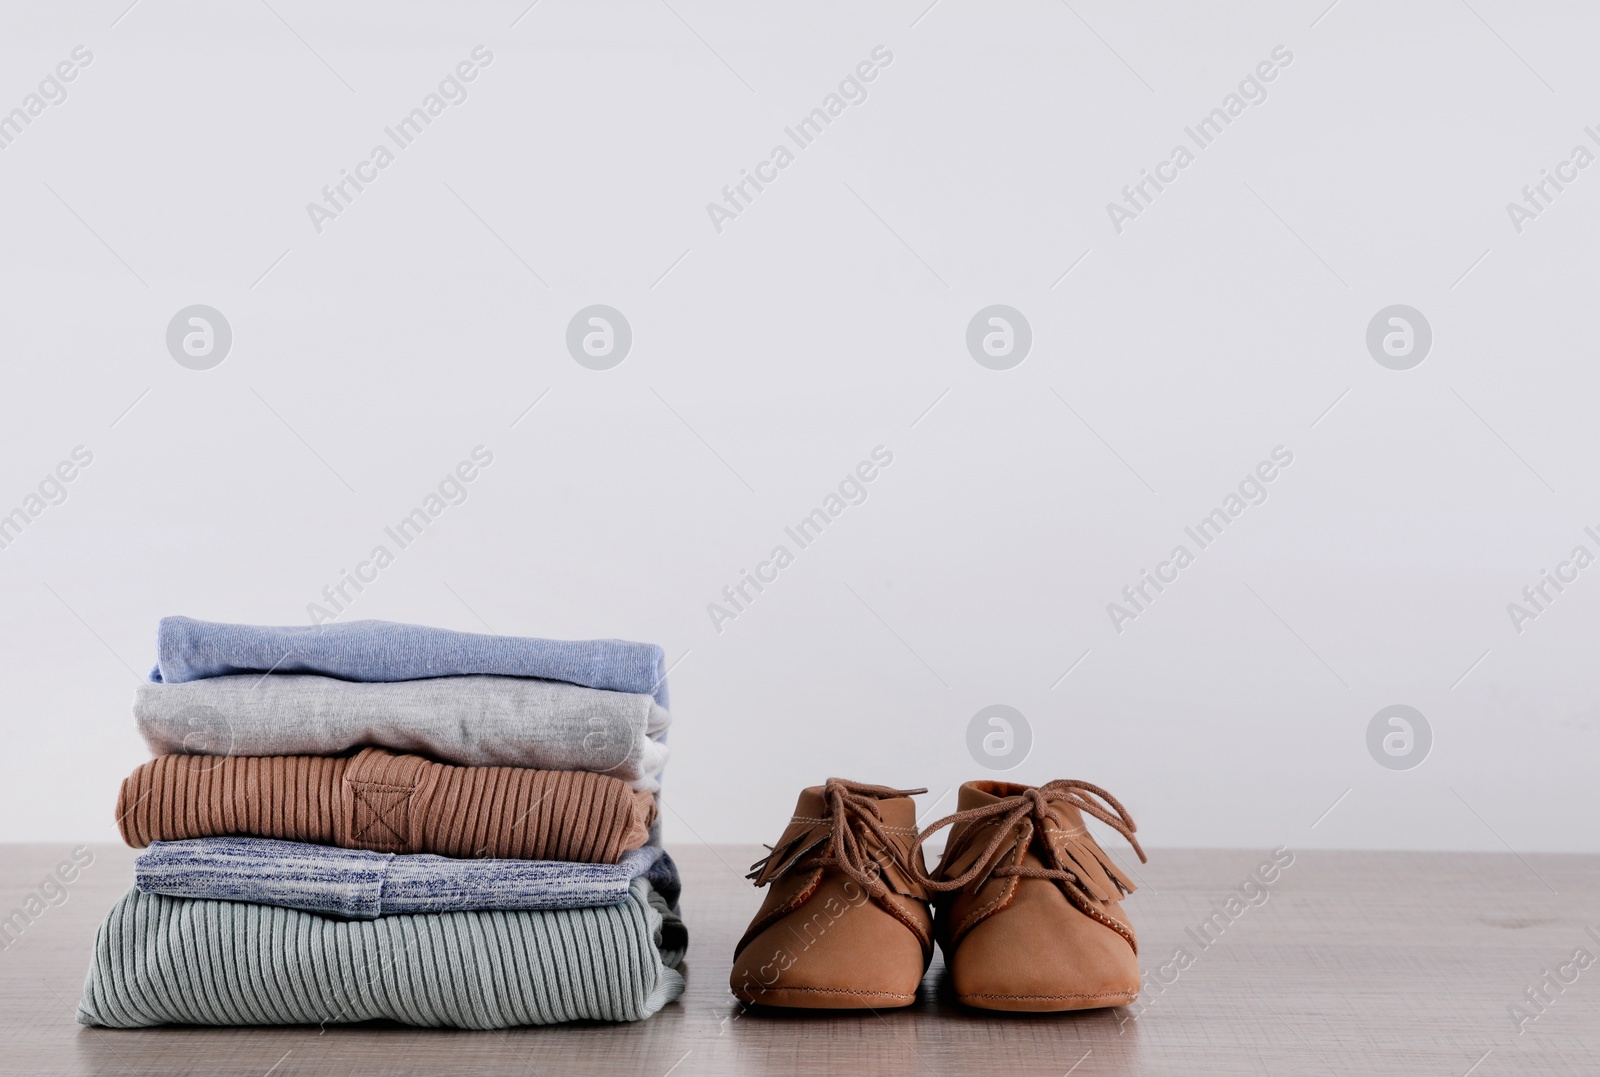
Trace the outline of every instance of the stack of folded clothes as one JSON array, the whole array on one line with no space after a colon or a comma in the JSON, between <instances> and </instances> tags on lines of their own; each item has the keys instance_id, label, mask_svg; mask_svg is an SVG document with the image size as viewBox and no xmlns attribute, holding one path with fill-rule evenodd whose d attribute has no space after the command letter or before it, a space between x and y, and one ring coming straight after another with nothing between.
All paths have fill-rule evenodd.
<instances>
[{"instance_id":1,"label":"stack of folded clothes","mask_svg":"<svg viewBox=\"0 0 1600 1077\"><path fill-rule=\"evenodd\" d=\"M80 1023L103 1026L313 1024L389 1019L415 1025L484 1029L588 1019L640 1021L680 996L686 935L677 910L678 871L659 843L658 798L669 716L662 649L613 640L575 642L492 636L372 621L304 628L241 626L166 617L158 633L159 664L138 691L133 712L154 757L123 782L116 812L122 836L137 849L136 884L101 925L78 1014Z\"/></svg>"}]
</instances>

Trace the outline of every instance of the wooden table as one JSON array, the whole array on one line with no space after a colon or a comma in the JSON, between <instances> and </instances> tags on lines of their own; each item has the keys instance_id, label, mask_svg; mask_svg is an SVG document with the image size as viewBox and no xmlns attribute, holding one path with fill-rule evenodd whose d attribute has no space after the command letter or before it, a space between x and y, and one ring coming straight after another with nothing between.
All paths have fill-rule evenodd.
<instances>
[{"instance_id":1,"label":"wooden table","mask_svg":"<svg viewBox=\"0 0 1600 1077\"><path fill-rule=\"evenodd\" d=\"M1063 1015L988 1015L959 1008L943 993L937 956L917 1006L895 1011L768 1017L743 1012L726 991L732 948L760 897L740 876L762 850L739 846L674 847L684 878L684 911L691 935L685 998L644 1023L478 1032L417 1030L393 1025L317 1028L108 1030L81 1028L72 1018L96 924L131 881L131 850L93 845L94 859L59 906L48 907L0 957L0 1074L190 1074L290 1077L311 1074L604 1074L689 1077L696 1074L1027 1075L1184 1074L1591 1074L1600 1073L1600 856L1300 851L1258 904L1226 906L1265 855L1262 851L1156 851L1128 908L1140 935L1143 968L1169 983L1148 988L1138 1007ZM62 846L0 845L0 915L21 903L67 850ZM1580 948L1598 960L1539 1012L1523 993Z\"/></svg>"}]
</instances>

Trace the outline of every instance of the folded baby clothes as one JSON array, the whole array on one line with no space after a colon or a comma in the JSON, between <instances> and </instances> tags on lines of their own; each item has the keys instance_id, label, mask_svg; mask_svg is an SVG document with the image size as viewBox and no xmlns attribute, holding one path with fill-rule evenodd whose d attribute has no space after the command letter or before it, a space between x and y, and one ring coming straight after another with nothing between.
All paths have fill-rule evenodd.
<instances>
[{"instance_id":1,"label":"folded baby clothes","mask_svg":"<svg viewBox=\"0 0 1600 1077\"><path fill-rule=\"evenodd\" d=\"M185 617L163 617L158 630L158 664L149 677L155 682L173 683L246 672L317 673L358 681L396 681L458 675L483 674L549 679L618 692L651 694L662 707L668 706L664 653L659 646L618 640L566 641L479 634L372 620L309 626L255 626L207 622Z\"/></svg>"},{"instance_id":2,"label":"folded baby clothes","mask_svg":"<svg viewBox=\"0 0 1600 1077\"><path fill-rule=\"evenodd\" d=\"M229 835L249 835L398 853L436 853L444 856L617 862L625 852L645 844L656 812L654 796L613 777L580 771L552 771L505 767L457 767L368 747L351 756L245 756L163 755L140 766L123 782L117 804L118 825L127 844L141 848L153 841Z\"/></svg>"},{"instance_id":3,"label":"folded baby clothes","mask_svg":"<svg viewBox=\"0 0 1600 1077\"><path fill-rule=\"evenodd\" d=\"M127 1028L173 1023L200 1025L322 1024L388 1019L419 1026L493 1029L585 1019L626 1022L648 1017L682 994L685 980L677 970L686 942L681 921L643 877L633 880L625 903L608 907L518 912L493 911L384 916L373 920L344 920L267 905L170 897L129 890L100 927L76 1020L83 1024Z\"/></svg>"},{"instance_id":4,"label":"folded baby clothes","mask_svg":"<svg viewBox=\"0 0 1600 1077\"><path fill-rule=\"evenodd\" d=\"M607 906L627 902L633 880L643 876L673 910L681 888L675 863L659 846L648 846L628 852L614 865L539 860L457 859L431 855L401 855L252 837L219 837L155 842L135 860L135 886L142 892L177 897L250 902L360 919L396 914L489 910L537 910Z\"/></svg>"},{"instance_id":5,"label":"folded baby clothes","mask_svg":"<svg viewBox=\"0 0 1600 1077\"><path fill-rule=\"evenodd\" d=\"M604 773L654 792L668 751L659 738L670 723L670 714L647 694L599 690L556 681L503 676L469 675L366 684L327 676L279 673L222 675L180 683L149 683L137 688L133 715L151 752L220 755L327 755L369 745L423 754L442 762L471 766L509 766Z\"/></svg>"}]
</instances>

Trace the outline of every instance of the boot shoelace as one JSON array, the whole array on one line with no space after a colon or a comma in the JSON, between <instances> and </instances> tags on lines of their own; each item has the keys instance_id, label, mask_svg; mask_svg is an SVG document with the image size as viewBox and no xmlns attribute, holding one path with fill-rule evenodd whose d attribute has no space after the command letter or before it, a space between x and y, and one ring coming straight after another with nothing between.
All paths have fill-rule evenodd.
<instances>
[{"instance_id":1,"label":"boot shoelace","mask_svg":"<svg viewBox=\"0 0 1600 1077\"><path fill-rule=\"evenodd\" d=\"M878 892L881 886L879 861L863 838L863 833L876 840L881 850L910 877L918 878L921 874L886 832L878 803L880 799L925 794L927 789L902 790L830 777L822 788L832 829L825 849L799 858L790 865L806 870L817 868L836 868L871 892ZM769 847L769 854L754 864L747 878L756 879L779 852L775 847Z\"/></svg>"},{"instance_id":2,"label":"boot shoelace","mask_svg":"<svg viewBox=\"0 0 1600 1077\"><path fill-rule=\"evenodd\" d=\"M1123 805L1105 790L1088 782L1060 779L982 807L953 813L928 826L917 836L919 844L945 826L963 823L976 823L995 816L1003 817L987 847L967 871L955 878L939 880L923 875L917 880L931 891L947 892L961 889L981 874L1003 842L1008 840L1019 823L1030 817L1036 822L1035 833L1045 834L1047 825L1060 825L1047 809L1052 802L1070 805L1110 826L1127 840L1143 863L1148 860L1135 836L1136 825ZM1018 864L995 867L989 874L996 876L1015 876L1081 883L1077 875L1071 871Z\"/></svg>"}]
</instances>

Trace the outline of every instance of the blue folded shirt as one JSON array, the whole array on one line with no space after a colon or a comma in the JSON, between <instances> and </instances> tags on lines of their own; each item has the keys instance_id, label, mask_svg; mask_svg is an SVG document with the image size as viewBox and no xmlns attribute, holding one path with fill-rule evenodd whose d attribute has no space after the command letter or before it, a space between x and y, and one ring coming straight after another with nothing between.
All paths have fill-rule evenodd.
<instances>
[{"instance_id":1,"label":"blue folded shirt","mask_svg":"<svg viewBox=\"0 0 1600 1077\"><path fill-rule=\"evenodd\" d=\"M668 706L664 651L657 645L617 640L566 641L481 634L371 620L313 626L255 626L207 622L185 617L163 617L158 630L158 663L149 678L155 682L175 683L231 674L254 672L316 673L356 681L394 681L473 674L542 678L613 691L651 694L662 707Z\"/></svg>"},{"instance_id":2,"label":"blue folded shirt","mask_svg":"<svg viewBox=\"0 0 1600 1077\"><path fill-rule=\"evenodd\" d=\"M239 901L361 919L399 913L432 913L483 910L546 910L620 905L628 900L632 880L643 875L671 909L676 909L681 886L675 863L658 845L630 851L616 864L500 859L458 859L432 855L400 855L252 837L218 837L153 843L135 860L135 885L139 891L177 897Z\"/></svg>"}]
</instances>

